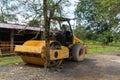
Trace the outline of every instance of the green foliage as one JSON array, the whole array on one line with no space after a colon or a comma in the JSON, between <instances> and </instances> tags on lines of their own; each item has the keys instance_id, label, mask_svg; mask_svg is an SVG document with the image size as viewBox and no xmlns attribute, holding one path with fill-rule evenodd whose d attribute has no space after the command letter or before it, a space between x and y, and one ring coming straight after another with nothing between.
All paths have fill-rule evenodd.
<instances>
[{"instance_id":1,"label":"green foliage","mask_svg":"<svg viewBox=\"0 0 120 80\"><path fill-rule=\"evenodd\" d=\"M12 0L0 0L0 22L1 22L5 23L14 21L15 22L18 20L16 16L16 12L15 12L18 8L17 1L15 0L10 1ZM15 3L16 3L16 4L15 5Z\"/></svg>"},{"instance_id":2,"label":"green foliage","mask_svg":"<svg viewBox=\"0 0 120 80\"><path fill-rule=\"evenodd\" d=\"M20 10L19 15L22 16L23 20L24 19L23 23L28 23L32 20L36 20L40 21L43 14L43 9L42 5L43 7L42 2L41 0L18 0L20 8L18 9ZM39 24L42 24L42 22L39 22Z\"/></svg>"},{"instance_id":3,"label":"green foliage","mask_svg":"<svg viewBox=\"0 0 120 80\"><path fill-rule=\"evenodd\" d=\"M115 37L119 37L119 35L115 35L119 33L120 29L119 22L120 24L120 8L119 3L120 5L120 0L79 0L79 1L76 8L75 13L78 18L78 24L79 24L83 23L81 24L84 26L87 33L86 35L91 37L93 39L105 42L108 41L108 45L109 43L109 37L113 37L113 40L117 38ZM87 38L91 39L89 37L85 37Z\"/></svg>"},{"instance_id":4,"label":"green foliage","mask_svg":"<svg viewBox=\"0 0 120 80\"><path fill-rule=\"evenodd\" d=\"M22 22L27 23L32 20L38 20L40 25L44 26L43 25L43 14L44 16L43 9L43 0L18 0L20 7L20 11L19 15L23 17L24 21ZM68 6L69 5L69 1L67 0L47 0L47 8L48 12L47 10L48 14L48 17L51 17L50 12L52 12L53 13L54 11L54 16L64 16L65 15L63 10L65 6ZM60 2L58 5L57 3L60 1ZM56 10L53 10L54 9Z\"/></svg>"},{"instance_id":5,"label":"green foliage","mask_svg":"<svg viewBox=\"0 0 120 80\"><path fill-rule=\"evenodd\" d=\"M87 39L86 38L86 32L84 27L80 26L76 27L76 29L74 31L75 36L83 40Z\"/></svg>"},{"instance_id":6,"label":"green foliage","mask_svg":"<svg viewBox=\"0 0 120 80\"><path fill-rule=\"evenodd\" d=\"M39 27L39 25L40 21L36 20L32 20L28 22L28 25L31 26L35 27Z\"/></svg>"}]
</instances>

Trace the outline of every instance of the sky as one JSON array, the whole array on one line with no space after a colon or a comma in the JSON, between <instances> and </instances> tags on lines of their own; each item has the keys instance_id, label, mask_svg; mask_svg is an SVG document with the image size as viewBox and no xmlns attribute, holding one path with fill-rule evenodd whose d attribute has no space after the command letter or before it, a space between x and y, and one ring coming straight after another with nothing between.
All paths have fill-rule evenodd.
<instances>
[{"instance_id":1,"label":"sky","mask_svg":"<svg viewBox=\"0 0 120 80\"><path fill-rule=\"evenodd\" d=\"M78 0L69 0L71 4L69 7L64 7L65 14L66 13L68 14L66 14L68 18L75 18L74 14L76 2L78 2ZM17 23L23 23L25 20L23 16L17 15L18 19L19 17L19 22ZM71 21L72 25L74 25L76 23L73 21Z\"/></svg>"},{"instance_id":2,"label":"sky","mask_svg":"<svg viewBox=\"0 0 120 80\"><path fill-rule=\"evenodd\" d=\"M69 0L71 4L69 7L66 7L66 12L68 12L68 14L67 14L70 18L74 18L74 14L76 2L78 2L78 0Z\"/></svg>"},{"instance_id":3,"label":"sky","mask_svg":"<svg viewBox=\"0 0 120 80\"><path fill-rule=\"evenodd\" d=\"M71 4L69 7L65 7L65 11L69 14L66 15L70 18L75 18L74 13L76 5L76 2L78 2L78 0L69 0ZM75 29L76 24L76 20L72 20L70 21L73 29L74 27Z\"/></svg>"}]
</instances>

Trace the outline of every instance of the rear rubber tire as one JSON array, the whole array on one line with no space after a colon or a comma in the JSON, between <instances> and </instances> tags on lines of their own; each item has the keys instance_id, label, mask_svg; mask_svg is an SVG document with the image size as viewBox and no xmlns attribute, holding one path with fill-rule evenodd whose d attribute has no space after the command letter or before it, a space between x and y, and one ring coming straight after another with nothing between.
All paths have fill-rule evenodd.
<instances>
[{"instance_id":1,"label":"rear rubber tire","mask_svg":"<svg viewBox=\"0 0 120 80\"><path fill-rule=\"evenodd\" d=\"M83 61L85 56L85 50L83 45L79 43L77 43L73 46L72 51L72 57L74 61Z\"/></svg>"}]
</instances>

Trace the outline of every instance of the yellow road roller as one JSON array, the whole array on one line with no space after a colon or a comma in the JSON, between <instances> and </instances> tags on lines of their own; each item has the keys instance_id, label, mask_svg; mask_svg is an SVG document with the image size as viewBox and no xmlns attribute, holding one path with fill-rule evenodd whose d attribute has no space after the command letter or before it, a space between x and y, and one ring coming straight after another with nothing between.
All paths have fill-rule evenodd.
<instances>
[{"instance_id":1,"label":"yellow road roller","mask_svg":"<svg viewBox=\"0 0 120 80\"><path fill-rule=\"evenodd\" d=\"M52 23L50 27L51 30L50 31L50 61L49 66L56 66L61 64L63 62L61 61L68 58L71 59L75 61L82 61L84 59L85 55L87 52L87 48L84 44L83 41L74 36L73 33L70 22L70 19L61 17L56 17L52 19ZM45 62L46 62L46 58L44 57L46 57L45 52L46 48L46 44L44 39L40 39L42 40L29 40L23 43L25 44L21 45L16 45L14 50L15 54L19 55L25 63L34 64L44 66ZM44 34L44 31L43 32Z\"/></svg>"}]
</instances>

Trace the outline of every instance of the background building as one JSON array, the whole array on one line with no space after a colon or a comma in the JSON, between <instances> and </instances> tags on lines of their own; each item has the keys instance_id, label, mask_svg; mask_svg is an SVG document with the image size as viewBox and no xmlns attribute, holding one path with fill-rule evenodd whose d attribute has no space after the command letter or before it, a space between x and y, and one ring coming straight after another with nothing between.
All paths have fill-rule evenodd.
<instances>
[{"instance_id":1,"label":"background building","mask_svg":"<svg viewBox=\"0 0 120 80\"><path fill-rule=\"evenodd\" d=\"M45 29L38 27L31 27L22 25L8 24L4 23L0 23L0 52L4 53L9 52L13 52L14 48L15 45L22 44L26 41L29 40L34 39L38 39L38 41L41 37L40 38L41 32L42 31ZM37 37L36 35L37 33Z\"/></svg>"}]
</instances>

